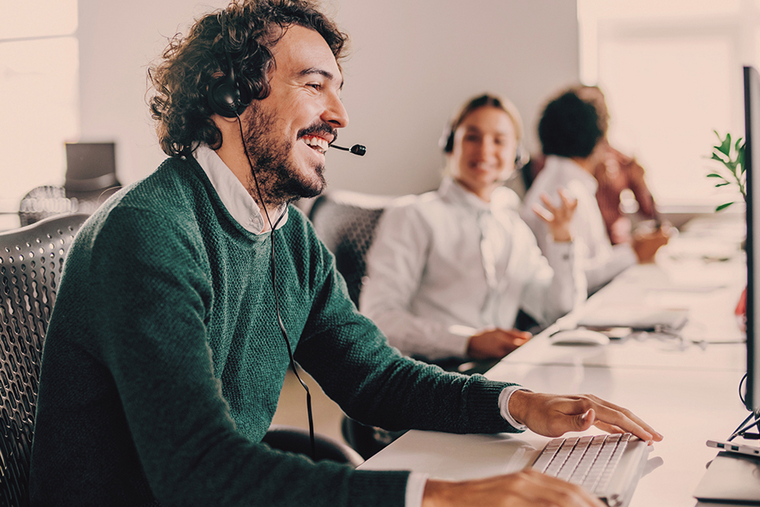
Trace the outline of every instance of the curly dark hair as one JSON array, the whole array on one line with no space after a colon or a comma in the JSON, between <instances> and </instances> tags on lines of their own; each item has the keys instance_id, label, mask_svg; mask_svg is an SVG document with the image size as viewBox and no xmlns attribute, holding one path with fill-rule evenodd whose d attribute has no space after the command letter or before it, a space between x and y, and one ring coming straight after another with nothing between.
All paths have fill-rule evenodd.
<instances>
[{"instance_id":1,"label":"curly dark hair","mask_svg":"<svg viewBox=\"0 0 760 507\"><path fill-rule=\"evenodd\" d=\"M575 157L586 158L591 154L599 140L603 135L597 111L593 104L583 101L573 91L564 93L548 103L543 112L538 127L539 138L545 155L556 155L571 158Z\"/></svg>"},{"instance_id":2,"label":"curly dark hair","mask_svg":"<svg viewBox=\"0 0 760 507\"><path fill-rule=\"evenodd\" d=\"M229 72L226 50L231 57L235 78L244 104L267 97L271 89L266 75L274 64L272 49L290 25L297 25L317 31L327 43L337 61L342 58L347 36L309 0L233 0L227 8L209 13L196 21L185 38L179 33L171 39L159 62L151 66L148 72L149 79L155 91L149 102L152 117L157 121L157 131L161 148L169 156L187 156L202 142L217 150L222 145L222 135L211 118L213 112L206 98L210 87L215 81Z\"/></svg>"}]
</instances>

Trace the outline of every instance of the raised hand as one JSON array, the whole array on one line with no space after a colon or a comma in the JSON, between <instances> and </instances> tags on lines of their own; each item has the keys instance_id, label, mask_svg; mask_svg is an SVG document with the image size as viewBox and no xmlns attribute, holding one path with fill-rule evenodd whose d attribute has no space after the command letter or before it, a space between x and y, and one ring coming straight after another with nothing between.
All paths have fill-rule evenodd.
<instances>
[{"instance_id":1,"label":"raised hand","mask_svg":"<svg viewBox=\"0 0 760 507\"><path fill-rule=\"evenodd\" d=\"M572 240L572 236L570 230L570 225L578 204L577 199L573 199L569 197L564 189L559 189L558 193L560 200L560 204L558 207L553 204L548 194L544 193L540 196L544 206L543 207L537 204L533 205L533 210L541 220L546 223L555 242L567 242Z\"/></svg>"}]
</instances>

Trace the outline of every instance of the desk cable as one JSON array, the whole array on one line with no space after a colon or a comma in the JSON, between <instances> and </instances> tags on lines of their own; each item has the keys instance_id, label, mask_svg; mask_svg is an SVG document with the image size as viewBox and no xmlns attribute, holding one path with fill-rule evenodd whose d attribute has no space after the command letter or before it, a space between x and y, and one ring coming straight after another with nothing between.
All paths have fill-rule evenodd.
<instances>
[{"instance_id":1,"label":"desk cable","mask_svg":"<svg viewBox=\"0 0 760 507\"><path fill-rule=\"evenodd\" d=\"M729 442L738 436L741 436L746 439L756 440L760 439L760 414L751 411L750 415L744 420L728 439ZM747 374L745 373L740 382L739 387L739 398L746 407L746 401L742 389L742 387L745 383L747 379ZM754 433L750 433L749 430L754 427L758 428L758 432Z\"/></svg>"}]
</instances>

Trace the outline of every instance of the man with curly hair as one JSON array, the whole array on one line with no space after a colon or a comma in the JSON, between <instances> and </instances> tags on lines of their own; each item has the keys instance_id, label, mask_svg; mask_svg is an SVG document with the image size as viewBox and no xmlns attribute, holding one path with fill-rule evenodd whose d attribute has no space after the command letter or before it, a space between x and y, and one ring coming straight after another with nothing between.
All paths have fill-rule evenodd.
<instances>
[{"instance_id":1,"label":"man with curly hair","mask_svg":"<svg viewBox=\"0 0 760 507\"><path fill-rule=\"evenodd\" d=\"M31 469L31 505L376 506L516 505L552 502L557 505L600 506L600 502L578 487L530 470L479 481L444 482L403 471L363 471L341 464L278 451L261 442L273 417L288 366L296 360L352 418L391 429L417 428L464 433L518 431L526 426L547 436L596 426L609 431L630 431L648 441L662 438L632 413L592 396L555 396L529 392L511 384L444 372L401 356L369 320L355 310L332 257L301 212L288 204L294 198L318 194L324 187L325 152L349 119L339 97L343 82L339 62L346 37L309 2L298 0L242 0L197 21L187 37L175 39L151 74L157 93L150 104L167 159L151 176L120 191L88 220L70 249L45 343Z\"/></svg>"},{"instance_id":2,"label":"man with curly hair","mask_svg":"<svg viewBox=\"0 0 760 507\"><path fill-rule=\"evenodd\" d=\"M658 249L669 241L666 229L634 235L631 243L612 245L609 238L596 197L598 183L594 176L596 168L608 156L604 130L606 118L600 119L597 108L590 102L582 99L571 89L548 102L539 121L538 131L543 153L546 157L544 165L525 196L520 215L533 231L542 250L546 252L549 232L544 221L537 217L544 198L557 195L558 190L565 189L578 203L571 227L587 279L589 292L593 293L627 268L635 264L652 262Z\"/></svg>"}]
</instances>

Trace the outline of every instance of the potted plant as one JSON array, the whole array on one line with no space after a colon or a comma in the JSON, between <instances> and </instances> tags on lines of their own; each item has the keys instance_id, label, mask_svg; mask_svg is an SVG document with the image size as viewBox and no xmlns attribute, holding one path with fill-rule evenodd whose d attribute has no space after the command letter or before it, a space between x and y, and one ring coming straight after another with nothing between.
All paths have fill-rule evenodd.
<instances>
[{"instance_id":1,"label":"potted plant","mask_svg":"<svg viewBox=\"0 0 760 507\"><path fill-rule=\"evenodd\" d=\"M720 188L735 184L746 204L746 175L744 162L745 148L744 140L740 138L733 142L729 132L723 139L718 132L714 131L720 142L713 149L711 160L716 160L721 164L720 171L716 170L708 174L707 177L716 179L715 187ZM735 314L742 330L746 330L746 286L735 308ZM717 206L715 211L721 211L732 205L737 201L730 201Z\"/></svg>"},{"instance_id":2,"label":"potted plant","mask_svg":"<svg viewBox=\"0 0 760 507\"><path fill-rule=\"evenodd\" d=\"M744 162L744 152L745 144L743 138L738 138L733 144L730 132L723 139L718 132L714 131L720 142L713 147L711 159L718 161L721 165L718 170L711 172L706 177L716 179L715 188L725 187L731 185L736 185L746 203L746 178ZM730 201L717 206L715 212L720 211L725 209L734 204L736 201Z\"/></svg>"}]
</instances>

